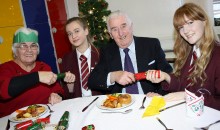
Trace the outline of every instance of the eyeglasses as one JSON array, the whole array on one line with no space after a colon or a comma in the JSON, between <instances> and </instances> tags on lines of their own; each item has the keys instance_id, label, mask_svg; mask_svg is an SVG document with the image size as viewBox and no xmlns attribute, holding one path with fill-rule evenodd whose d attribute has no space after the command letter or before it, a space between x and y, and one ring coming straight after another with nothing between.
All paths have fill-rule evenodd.
<instances>
[{"instance_id":1,"label":"eyeglasses","mask_svg":"<svg viewBox=\"0 0 220 130\"><path fill-rule=\"evenodd\" d=\"M16 48L20 48L22 50L28 50L30 48L32 50L37 50L38 49L38 45L36 44L32 44L29 46L26 44L21 44Z\"/></svg>"}]
</instances>

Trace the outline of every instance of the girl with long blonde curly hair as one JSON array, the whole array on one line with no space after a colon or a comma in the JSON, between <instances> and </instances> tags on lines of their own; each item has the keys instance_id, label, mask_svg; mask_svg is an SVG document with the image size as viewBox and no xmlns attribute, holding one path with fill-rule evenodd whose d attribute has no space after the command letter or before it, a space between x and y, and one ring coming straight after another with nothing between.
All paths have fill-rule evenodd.
<instances>
[{"instance_id":1,"label":"girl with long blonde curly hair","mask_svg":"<svg viewBox=\"0 0 220 130\"><path fill-rule=\"evenodd\" d=\"M205 101L205 105L216 109L220 110L220 46L217 38L215 34L212 26L205 11L199 6L195 4L191 3L187 3L182 6L176 10L173 20L173 24L175 29L175 34L174 54L176 55L176 59L174 65L174 71L171 75L161 71L160 77L154 76L159 71L152 70L148 71L146 79L152 82L157 83L162 82L163 88L168 91L173 92L169 94L164 97L166 101L179 100L184 100L185 96L185 88L198 96L203 94ZM193 53L196 53L197 58L193 59ZM193 71L189 72L190 69L193 69Z\"/></svg>"},{"instance_id":2,"label":"girl with long blonde curly hair","mask_svg":"<svg viewBox=\"0 0 220 130\"><path fill-rule=\"evenodd\" d=\"M173 18L173 23L176 30L176 34L177 34L175 43L174 48L174 52L176 56L176 60L174 64L174 75L176 76L180 76L181 72L181 70L187 59L189 57L190 51L194 45L194 43L191 43L186 40L182 37L180 32L184 24L191 24L186 22L185 18L186 16L189 20L193 21L197 20L204 21L204 31L203 35L199 41L195 44L196 48L199 48L201 55L195 63L194 70L189 76L190 79L192 79L192 84L195 84L199 78L202 82L201 86L203 86L205 81L207 77L206 73L204 72L210 60L211 53L217 40L216 40L214 31L213 30L207 15L206 14L203 10L194 4L189 3L184 6L178 10L176 11L174 19Z\"/></svg>"}]
</instances>

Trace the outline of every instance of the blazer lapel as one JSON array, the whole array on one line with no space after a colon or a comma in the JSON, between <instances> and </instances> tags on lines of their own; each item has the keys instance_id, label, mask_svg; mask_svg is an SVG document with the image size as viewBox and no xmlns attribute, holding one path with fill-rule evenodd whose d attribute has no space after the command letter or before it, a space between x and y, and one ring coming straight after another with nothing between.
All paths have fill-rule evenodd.
<instances>
[{"instance_id":1,"label":"blazer lapel","mask_svg":"<svg viewBox=\"0 0 220 130\"><path fill-rule=\"evenodd\" d=\"M78 62L76 51L75 49L73 53L73 59L72 57L73 61L72 63L73 63L72 69L73 67L73 74L75 74L76 80L75 78L74 87L74 94L73 92L74 96L72 97L82 97L82 96L81 92L82 93L81 89L80 76Z\"/></svg>"},{"instance_id":2,"label":"blazer lapel","mask_svg":"<svg viewBox=\"0 0 220 130\"><path fill-rule=\"evenodd\" d=\"M147 61L149 61L145 59L147 58L149 58L144 55L148 52L147 48L143 48L142 43L141 41L138 41L138 38L134 37L135 47L136 54L137 68L138 72L142 72L147 70L145 70L147 66L146 60Z\"/></svg>"},{"instance_id":3,"label":"blazer lapel","mask_svg":"<svg viewBox=\"0 0 220 130\"><path fill-rule=\"evenodd\" d=\"M97 63L98 65L99 57L99 53L98 49L97 49L93 46L91 46L91 65L90 72L93 70L96 65Z\"/></svg>"},{"instance_id":4,"label":"blazer lapel","mask_svg":"<svg viewBox=\"0 0 220 130\"><path fill-rule=\"evenodd\" d=\"M112 50L112 55L110 55L110 59L112 66L113 70L112 71L124 70L121 68L123 68L122 65L120 53L119 48L116 44L116 42L111 50Z\"/></svg>"}]
</instances>

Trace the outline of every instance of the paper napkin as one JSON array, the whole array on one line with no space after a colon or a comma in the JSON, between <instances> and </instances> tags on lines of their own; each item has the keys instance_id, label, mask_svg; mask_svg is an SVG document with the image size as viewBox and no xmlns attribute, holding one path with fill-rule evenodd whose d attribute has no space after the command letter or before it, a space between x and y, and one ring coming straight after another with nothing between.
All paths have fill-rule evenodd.
<instances>
[{"instance_id":1,"label":"paper napkin","mask_svg":"<svg viewBox=\"0 0 220 130\"><path fill-rule=\"evenodd\" d=\"M204 99L203 95L199 96L197 96L193 93L189 91L186 89L185 88L186 98L186 108L187 116L192 117L198 117L202 115L204 110Z\"/></svg>"},{"instance_id":2,"label":"paper napkin","mask_svg":"<svg viewBox=\"0 0 220 130\"><path fill-rule=\"evenodd\" d=\"M151 116L159 114L159 110L165 106L166 104L166 103L163 97L159 96L154 96L151 101L148 107L146 108L144 114L143 112L142 119L144 117Z\"/></svg>"}]
</instances>

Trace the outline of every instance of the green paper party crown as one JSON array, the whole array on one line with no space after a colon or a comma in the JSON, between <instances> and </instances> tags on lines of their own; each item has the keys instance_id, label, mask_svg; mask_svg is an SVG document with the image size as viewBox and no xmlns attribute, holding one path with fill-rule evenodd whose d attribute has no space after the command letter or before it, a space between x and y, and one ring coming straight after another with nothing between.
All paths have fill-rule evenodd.
<instances>
[{"instance_id":1,"label":"green paper party crown","mask_svg":"<svg viewBox=\"0 0 220 130\"><path fill-rule=\"evenodd\" d=\"M36 33L32 32L31 32L28 34L27 34L23 32L17 32L19 33L15 34L13 41L13 43L18 43L31 42L38 43L38 37Z\"/></svg>"}]
</instances>

